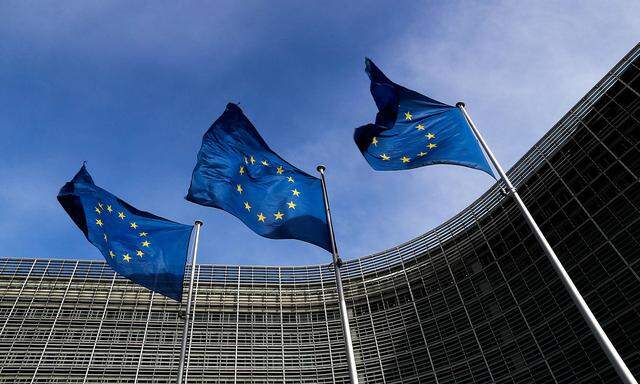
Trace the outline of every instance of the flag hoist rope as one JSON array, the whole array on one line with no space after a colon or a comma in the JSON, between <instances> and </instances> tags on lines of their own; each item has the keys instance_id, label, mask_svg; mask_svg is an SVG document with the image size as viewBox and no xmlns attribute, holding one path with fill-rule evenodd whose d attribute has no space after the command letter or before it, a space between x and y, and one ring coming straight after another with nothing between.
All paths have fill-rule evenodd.
<instances>
[{"instance_id":1,"label":"flag hoist rope","mask_svg":"<svg viewBox=\"0 0 640 384\"><path fill-rule=\"evenodd\" d=\"M482 147L503 180L537 239L554 268L581 314L612 364L623 382L627 384L637 384L637 382L589 308L565 269L530 213L513 185L500 165L467 112L464 103L460 102L455 105L461 110Z\"/></svg>"},{"instance_id":2,"label":"flag hoist rope","mask_svg":"<svg viewBox=\"0 0 640 384\"><path fill-rule=\"evenodd\" d=\"M317 170L321 176L321 180L326 214L331 242L333 258L333 263L336 281L336 286L338 297L343 332L345 343L346 353L351 384L358 384L358 377L357 373L348 317L341 278L340 269L342 263L339 257L333 229L332 221L324 172L326 168L322 165L318 165Z\"/></svg>"},{"instance_id":3,"label":"flag hoist rope","mask_svg":"<svg viewBox=\"0 0 640 384\"><path fill-rule=\"evenodd\" d=\"M187 344L189 322L192 299L193 284L196 266L200 229L204 222L197 220L195 223L195 236L193 250L193 256L191 262L191 269L189 286L186 312L184 318L184 322L182 338L177 384L182 384L183 382L185 357Z\"/></svg>"}]
</instances>

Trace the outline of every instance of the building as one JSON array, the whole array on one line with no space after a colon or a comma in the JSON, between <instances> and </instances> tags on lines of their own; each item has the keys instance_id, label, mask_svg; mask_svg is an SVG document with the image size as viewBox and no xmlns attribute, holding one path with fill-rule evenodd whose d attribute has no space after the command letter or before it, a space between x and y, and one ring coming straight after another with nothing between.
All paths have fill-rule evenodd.
<instances>
[{"instance_id":1,"label":"building","mask_svg":"<svg viewBox=\"0 0 640 384\"><path fill-rule=\"evenodd\" d=\"M511 199L494 187L455 217L422 236L381 253L345 262L343 273L356 360L362 383L614 383L619 379L572 302ZM625 57L512 168L510 176L583 295L636 377L640 374L640 44ZM177 304L119 278L101 261L0 259L0 383L173 383L177 372L182 319ZM199 265L188 371L189 383L348 383L348 375L333 276L329 266L267 267Z\"/></svg>"}]
</instances>

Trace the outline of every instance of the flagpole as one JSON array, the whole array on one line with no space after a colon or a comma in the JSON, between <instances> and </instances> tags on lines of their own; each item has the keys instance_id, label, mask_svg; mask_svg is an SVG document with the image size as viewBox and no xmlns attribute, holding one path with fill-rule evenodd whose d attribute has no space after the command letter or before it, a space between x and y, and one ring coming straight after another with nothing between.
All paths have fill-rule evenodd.
<instances>
[{"instance_id":1,"label":"flagpole","mask_svg":"<svg viewBox=\"0 0 640 384\"><path fill-rule=\"evenodd\" d=\"M339 256L333 228L324 172L326 167L320 164L317 169L321 176L322 189L327 220L330 236L332 249L334 270L341 318L342 327L344 336L346 352L351 384L358 384L358 376L356 367L350 330L349 322L342 284L340 269L342 262Z\"/></svg>"},{"instance_id":2,"label":"flagpole","mask_svg":"<svg viewBox=\"0 0 640 384\"><path fill-rule=\"evenodd\" d=\"M193 284L196 266L200 229L203 224L201 220L195 220L195 236L193 250L193 254L191 262L191 269L189 286L186 313L184 318L184 322L179 367L177 382L177 384L183 384L184 366L187 343L189 322L192 299Z\"/></svg>"},{"instance_id":3,"label":"flagpole","mask_svg":"<svg viewBox=\"0 0 640 384\"><path fill-rule=\"evenodd\" d=\"M540 229L513 185L500 165L467 112L463 102L459 102L455 105L461 110L479 142L511 193L538 241L569 293L572 299L586 322L620 377L625 384L637 384L637 382L595 317L578 290Z\"/></svg>"}]
</instances>

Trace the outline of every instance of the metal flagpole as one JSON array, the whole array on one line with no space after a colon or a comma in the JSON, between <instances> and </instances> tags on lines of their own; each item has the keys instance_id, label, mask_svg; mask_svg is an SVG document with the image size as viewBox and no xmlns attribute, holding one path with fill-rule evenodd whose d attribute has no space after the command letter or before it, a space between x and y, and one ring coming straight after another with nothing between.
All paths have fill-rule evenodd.
<instances>
[{"instance_id":1,"label":"metal flagpole","mask_svg":"<svg viewBox=\"0 0 640 384\"><path fill-rule=\"evenodd\" d=\"M184 366L187 343L189 323L190 311L191 307L193 286L198 248L200 229L203 224L201 220L195 220L195 230L196 228L193 250L193 255L191 263L191 270L187 304L182 337L182 342L178 375L177 384L182 384L184 373Z\"/></svg>"},{"instance_id":2,"label":"metal flagpole","mask_svg":"<svg viewBox=\"0 0 640 384\"><path fill-rule=\"evenodd\" d=\"M321 180L323 193L324 202L331 242L336 283L343 331L345 341L345 345L351 383L358 384L358 378L349 324L341 277L340 269L342 262L339 257L333 229L332 221L324 172L326 167L320 164L317 169L321 176Z\"/></svg>"},{"instance_id":3,"label":"metal flagpole","mask_svg":"<svg viewBox=\"0 0 640 384\"><path fill-rule=\"evenodd\" d=\"M540 229L517 192L515 188L500 165L467 112L463 102L459 102L455 105L461 110L481 145L511 193L538 241L569 293L571 297L610 361L624 383L629 384L637 384L637 382L602 328L584 300Z\"/></svg>"}]
</instances>

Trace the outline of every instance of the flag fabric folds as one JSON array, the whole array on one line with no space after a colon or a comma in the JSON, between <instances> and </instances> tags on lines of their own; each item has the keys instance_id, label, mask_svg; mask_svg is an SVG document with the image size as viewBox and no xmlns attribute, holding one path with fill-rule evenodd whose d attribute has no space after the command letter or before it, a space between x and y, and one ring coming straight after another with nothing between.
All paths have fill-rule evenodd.
<instances>
[{"instance_id":1,"label":"flag fabric folds","mask_svg":"<svg viewBox=\"0 0 640 384\"><path fill-rule=\"evenodd\" d=\"M63 186L58 195L57 199L88 240L99 250L113 270L135 283L175 300L182 301L183 280L192 226L176 223L135 208L103 189L95 185L84 164L74 178Z\"/></svg>"},{"instance_id":2,"label":"flag fabric folds","mask_svg":"<svg viewBox=\"0 0 640 384\"><path fill-rule=\"evenodd\" d=\"M459 108L445 104L398 85L389 80L371 60L366 59L366 71L371 81L370 90L378 109L375 124L369 124L355 129L354 140L368 163L373 169L383 171L408 169L437 164L454 164L481 170L496 178L487 161L468 123Z\"/></svg>"},{"instance_id":3,"label":"flag fabric folds","mask_svg":"<svg viewBox=\"0 0 640 384\"><path fill-rule=\"evenodd\" d=\"M271 150L248 119L237 105L229 103L221 116L213 123L204 136L193 173L190 187L186 199L197 204L218 208L233 214L257 234L271 239L295 239L311 243L331 252L331 246L320 179L309 175L287 162Z\"/></svg>"}]
</instances>

